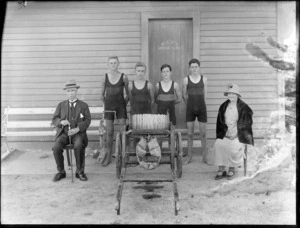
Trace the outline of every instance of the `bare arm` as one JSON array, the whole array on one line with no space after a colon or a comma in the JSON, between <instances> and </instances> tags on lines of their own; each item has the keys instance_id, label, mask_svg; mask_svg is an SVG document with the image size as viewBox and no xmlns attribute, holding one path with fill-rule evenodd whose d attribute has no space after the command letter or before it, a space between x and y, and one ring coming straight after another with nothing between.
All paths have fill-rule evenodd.
<instances>
[{"instance_id":1,"label":"bare arm","mask_svg":"<svg viewBox=\"0 0 300 228\"><path fill-rule=\"evenodd\" d=\"M132 101L132 94L133 82L131 81L129 81L128 86L129 100Z\"/></svg>"},{"instance_id":2,"label":"bare arm","mask_svg":"<svg viewBox=\"0 0 300 228\"><path fill-rule=\"evenodd\" d=\"M188 83L187 78L186 76L183 80L182 93L182 97L185 102L186 104L187 102L188 97L187 90L187 81Z\"/></svg>"},{"instance_id":3,"label":"bare arm","mask_svg":"<svg viewBox=\"0 0 300 228\"><path fill-rule=\"evenodd\" d=\"M148 88L150 95L151 109L153 108L154 102L155 101L154 98L154 89L152 83L148 81Z\"/></svg>"},{"instance_id":4,"label":"bare arm","mask_svg":"<svg viewBox=\"0 0 300 228\"><path fill-rule=\"evenodd\" d=\"M205 77L203 77L204 81L203 79L204 85L204 92L205 98L204 96L205 102L206 104L207 96L207 78Z\"/></svg>"},{"instance_id":5,"label":"bare arm","mask_svg":"<svg viewBox=\"0 0 300 228\"><path fill-rule=\"evenodd\" d=\"M100 89L100 100L103 104L104 106L105 100L104 96L105 92L105 80L103 80L102 82L101 80Z\"/></svg>"},{"instance_id":6,"label":"bare arm","mask_svg":"<svg viewBox=\"0 0 300 228\"><path fill-rule=\"evenodd\" d=\"M128 87L129 81L127 75L124 74L123 79L124 85L125 83L125 89L127 96L125 100L126 104L126 106L129 100L129 92Z\"/></svg>"},{"instance_id":7,"label":"bare arm","mask_svg":"<svg viewBox=\"0 0 300 228\"><path fill-rule=\"evenodd\" d=\"M177 98L174 103L177 104L181 102L182 98L178 83L174 82L174 86L175 92Z\"/></svg>"},{"instance_id":8,"label":"bare arm","mask_svg":"<svg viewBox=\"0 0 300 228\"><path fill-rule=\"evenodd\" d=\"M157 103L158 93L159 87L159 83L157 83L155 87L154 98L156 103Z\"/></svg>"}]
</instances>

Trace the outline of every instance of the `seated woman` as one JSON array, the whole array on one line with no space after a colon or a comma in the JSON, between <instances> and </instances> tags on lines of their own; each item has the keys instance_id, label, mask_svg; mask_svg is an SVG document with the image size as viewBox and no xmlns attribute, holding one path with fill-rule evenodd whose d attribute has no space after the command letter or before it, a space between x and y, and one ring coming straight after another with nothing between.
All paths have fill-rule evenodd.
<instances>
[{"instance_id":1,"label":"seated woman","mask_svg":"<svg viewBox=\"0 0 300 228\"><path fill-rule=\"evenodd\" d=\"M216 181L226 176L230 180L234 178L235 174L234 168L239 165L243 162L245 145L246 144L254 145L253 135L252 130L252 117L253 113L251 109L245 102L240 99L241 95L240 94L238 85L234 84L230 84L228 87L228 91L223 94L229 98L220 106L218 113L216 130L217 138L214 147L215 159L214 164L219 167L218 173L215 177ZM226 166L230 167L227 176L225 169Z\"/></svg>"}]
</instances>

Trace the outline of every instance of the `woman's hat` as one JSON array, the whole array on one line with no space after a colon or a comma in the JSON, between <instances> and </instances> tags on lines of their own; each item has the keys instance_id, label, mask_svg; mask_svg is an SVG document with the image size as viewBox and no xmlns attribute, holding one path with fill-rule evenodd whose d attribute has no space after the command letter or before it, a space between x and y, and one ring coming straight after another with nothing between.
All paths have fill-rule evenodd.
<instances>
[{"instance_id":1,"label":"woman's hat","mask_svg":"<svg viewBox=\"0 0 300 228\"><path fill-rule=\"evenodd\" d=\"M228 87L228 91L226 92L224 92L224 96L228 96L228 93L234 93L238 95L240 98L241 96L241 95L239 91L239 88L237 84L229 84Z\"/></svg>"},{"instance_id":2,"label":"woman's hat","mask_svg":"<svg viewBox=\"0 0 300 228\"><path fill-rule=\"evenodd\" d=\"M72 88L77 88L77 89L81 87L77 85L75 80L70 80L66 81L65 89L64 87L63 90L69 89Z\"/></svg>"}]
</instances>

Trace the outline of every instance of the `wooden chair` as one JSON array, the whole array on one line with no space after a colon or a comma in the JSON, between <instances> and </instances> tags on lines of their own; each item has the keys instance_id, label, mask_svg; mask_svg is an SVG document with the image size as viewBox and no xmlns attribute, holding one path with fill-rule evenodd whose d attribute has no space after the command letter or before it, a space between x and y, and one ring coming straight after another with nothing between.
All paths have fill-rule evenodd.
<instances>
[{"instance_id":1,"label":"wooden chair","mask_svg":"<svg viewBox=\"0 0 300 228\"><path fill-rule=\"evenodd\" d=\"M35 108L31 107L21 108L9 107L5 109L6 126L5 129L5 136L9 138L11 142L12 141L23 142L49 141L53 141L53 136L54 138L56 132L54 128L50 125L51 119L56 108L54 107L39 107ZM95 138L99 136L99 120L102 118L98 115L103 112L103 107L90 107L90 111L92 116L92 120L89 128L87 131L88 136L91 137L91 136ZM21 116L23 118L18 118Z\"/></svg>"}]
</instances>

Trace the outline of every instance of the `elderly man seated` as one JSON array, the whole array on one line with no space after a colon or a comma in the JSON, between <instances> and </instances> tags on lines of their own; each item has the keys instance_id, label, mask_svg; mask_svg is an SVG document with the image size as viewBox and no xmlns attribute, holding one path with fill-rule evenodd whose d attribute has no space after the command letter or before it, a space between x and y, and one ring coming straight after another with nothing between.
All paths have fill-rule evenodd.
<instances>
[{"instance_id":1,"label":"elderly man seated","mask_svg":"<svg viewBox=\"0 0 300 228\"><path fill-rule=\"evenodd\" d=\"M68 99L59 103L56 109L52 119L52 123L56 128L57 131L55 139L55 143L52 149L56 163L58 172L53 179L54 182L58 181L66 177L66 172L64 168L64 163L63 150L67 144L73 144L76 162L76 177L83 181L88 180L84 172L85 162L85 148L88 144L88 140L86 131L89 126L91 122L91 116L89 108L87 104L81 100L77 99L77 90L81 87L77 85L75 80L67 81L64 89L67 93Z\"/></svg>"}]
</instances>

